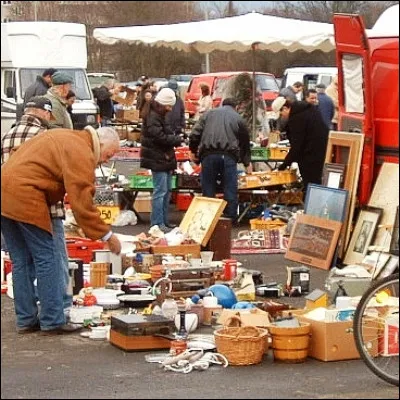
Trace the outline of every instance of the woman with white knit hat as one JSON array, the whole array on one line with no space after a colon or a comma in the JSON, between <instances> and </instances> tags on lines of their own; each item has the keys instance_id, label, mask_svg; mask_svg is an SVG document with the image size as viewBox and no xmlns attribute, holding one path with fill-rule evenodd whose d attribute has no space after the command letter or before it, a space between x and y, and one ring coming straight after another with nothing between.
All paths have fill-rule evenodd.
<instances>
[{"instance_id":1,"label":"woman with white knit hat","mask_svg":"<svg viewBox=\"0 0 400 400\"><path fill-rule=\"evenodd\" d=\"M182 138L173 134L166 125L165 120L165 116L172 108L177 100L174 91L169 88L163 88L158 93L150 105L150 110L143 123L141 141L141 167L152 170L153 182L152 212L151 215L151 226L158 225L161 230L165 232L174 227L168 221L168 210L169 206L173 171L176 169L177 165L174 148L181 145Z\"/></svg>"}]
</instances>

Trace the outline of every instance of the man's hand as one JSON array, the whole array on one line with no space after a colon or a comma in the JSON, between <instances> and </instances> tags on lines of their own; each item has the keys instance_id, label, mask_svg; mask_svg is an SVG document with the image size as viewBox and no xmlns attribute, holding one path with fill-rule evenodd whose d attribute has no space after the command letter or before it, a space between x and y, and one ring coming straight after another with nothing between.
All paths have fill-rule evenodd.
<instances>
[{"instance_id":1,"label":"man's hand","mask_svg":"<svg viewBox=\"0 0 400 400\"><path fill-rule=\"evenodd\" d=\"M283 171L287 169L287 167L285 163L283 163L279 165L277 169L279 170L277 171Z\"/></svg>"},{"instance_id":2,"label":"man's hand","mask_svg":"<svg viewBox=\"0 0 400 400\"><path fill-rule=\"evenodd\" d=\"M107 243L109 248L112 253L119 255L121 252L121 244L119 240L115 234L111 234L113 235L108 239Z\"/></svg>"},{"instance_id":3,"label":"man's hand","mask_svg":"<svg viewBox=\"0 0 400 400\"><path fill-rule=\"evenodd\" d=\"M253 169L252 164L249 164L246 168L246 172L247 174L251 174L253 171Z\"/></svg>"}]
</instances>

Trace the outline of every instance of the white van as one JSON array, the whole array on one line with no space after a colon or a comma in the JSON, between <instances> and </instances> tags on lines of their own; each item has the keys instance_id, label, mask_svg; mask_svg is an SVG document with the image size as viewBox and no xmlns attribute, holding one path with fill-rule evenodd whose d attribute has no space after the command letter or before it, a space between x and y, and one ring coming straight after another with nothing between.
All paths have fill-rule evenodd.
<instances>
[{"instance_id":1,"label":"white van","mask_svg":"<svg viewBox=\"0 0 400 400\"><path fill-rule=\"evenodd\" d=\"M1 135L5 134L23 113L22 106L26 89L35 81L37 76L42 74L45 69L52 68L68 73L74 80L72 90L76 93L77 99L72 108L72 119L75 129L81 129L88 124L98 128L99 117L98 108L93 98L86 72L87 62L86 27L82 24L57 22L12 22L1 24Z\"/></svg>"},{"instance_id":2,"label":"white van","mask_svg":"<svg viewBox=\"0 0 400 400\"><path fill-rule=\"evenodd\" d=\"M281 88L285 88L289 86L298 81L303 82L305 90L315 89L316 85L321 83L327 86L331 83L333 77L337 75L337 67L294 67L290 68L287 68L284 73L281 85Z\"/></svg>"}]
</instances>

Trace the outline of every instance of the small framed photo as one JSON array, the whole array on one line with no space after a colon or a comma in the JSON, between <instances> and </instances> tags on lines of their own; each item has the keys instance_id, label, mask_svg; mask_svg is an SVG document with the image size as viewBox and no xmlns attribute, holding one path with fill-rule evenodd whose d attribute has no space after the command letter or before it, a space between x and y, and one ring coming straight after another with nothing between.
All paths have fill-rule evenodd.
<instances>
[{"instance_id":1,"label":"small framed photo","mask_svg":"<svg viewBox=\"0 0 400 400\"><path fill-rule=\"evenodd\" d=\"M346 164L332 163L325 163L323 171L322 184L324 186L332 188L343 188L345 177Z\"/></svg>"},{"instance_id":2,"label":"small framed photo","mask_svg":"<svg viewBox=\"0 0 400 400\"><path fill-rule=\"evenodd\" d=\"M286 253L285 258L322 269L329 270L334 255L342 225L340 221L329 220L305 214L297 215L295 224L289 240L288 248Z\"/></svg>"},{"instance_id":3,"label":"small framed photo","mask_svg":"<svg viewBox=\"0 0 400 400\"><path fill-rule=\"evenodd\" d=\"M393 226L391 239L389 253L393 255L399 256L399 206L397 206L394 224Z\"/></svg>"},{"instance_id":4,"label":"small framed photo","mask_svg":"<svg viewBox=\"0 0 400 400\"><path fill-rule=\"evenodd\" d=\"M315 184L309 184L307 190L304 206L304 212L305 214L336 221L344 222L347 209L348 191L343 189L337 189Z\"/></svg>"},{"instance_id":5,"label":"small framed photo","mask_svg":"<svg viewBox=\"0 0 400 400\"><path fill-rule=\"evenodd\" d=\"M383 211L381 208L366 206L361 209L349 243L343 262L346 264L357 264L362 263L374 236L377 227Z\"/></svg>"}]
</instances>

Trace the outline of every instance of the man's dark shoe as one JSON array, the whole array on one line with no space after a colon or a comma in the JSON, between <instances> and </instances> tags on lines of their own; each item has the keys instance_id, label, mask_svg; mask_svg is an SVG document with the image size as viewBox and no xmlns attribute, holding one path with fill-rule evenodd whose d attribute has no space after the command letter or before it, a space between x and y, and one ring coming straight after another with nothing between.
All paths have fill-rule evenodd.
<instances>
[{"instance_id":1,"label":"man's dark shoe","mask_svg":"<svg viewBox=\"0 0 400 400\"><path fill-rule=\"evenodd\" d=\"M38 323L36 324L31 326L21 327L17 327L17 333L20 334L27 334L36 332L40 331L40 324Z\"/></svg>"},{"instance_id":2,"label":"man's dark shoe","mask_svg":"<svg viewBox=\"0 0 400 400\"><path fill-rule=\"evenodd\" d=\"M166 227L172 229L176 228L177 226L177 225L172 223L169 223L165 224Z\"/></svg>"},{"instance_id":3,"label":"man's dark shoe","mask_svg":"<svg viewBox=\"0 0 400 400\"><path fill-rule=\"evenodd\" d=\"M68 334L78 332L84 327L81 325L71 323L67 323L54 329L48 330L42 330L42 334L47 336L48 335L53 335Z\"/></svg>"}]
</instances>

